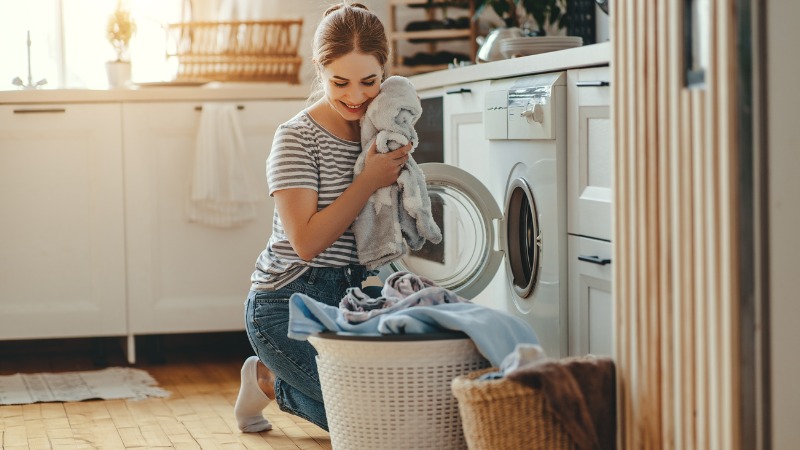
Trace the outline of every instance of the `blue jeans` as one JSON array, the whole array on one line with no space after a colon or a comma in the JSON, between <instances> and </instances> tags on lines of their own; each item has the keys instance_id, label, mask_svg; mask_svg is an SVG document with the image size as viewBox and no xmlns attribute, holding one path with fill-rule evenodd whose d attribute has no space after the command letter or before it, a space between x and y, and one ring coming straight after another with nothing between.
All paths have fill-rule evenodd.
<instances>
[{"instance_id":1,"label":"blue jeans","mask_svg":"<svg viewBox=\"0 0 800 450\"><path fill-rule=\"evenodd\" d=\"M340 268L311 268L300 277L282 288L272 291L250 291L246 302L245 315L246 331L251 344L260 360L273 372L276 378L275 385L276 400L281 410L302 417L327 431L328 427L315 357L318 352L306 341L300 341L288 338L289 309L288 300L293 293L299 292L328 305L337 306L349 287L360 287L367 274L364 266L351 266Z\"/></svg>"}]
</instances>

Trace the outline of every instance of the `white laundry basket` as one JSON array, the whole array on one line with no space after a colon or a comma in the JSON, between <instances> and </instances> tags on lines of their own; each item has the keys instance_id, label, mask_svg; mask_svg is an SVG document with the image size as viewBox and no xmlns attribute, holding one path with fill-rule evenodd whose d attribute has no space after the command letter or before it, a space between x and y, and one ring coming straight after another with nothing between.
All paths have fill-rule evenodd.
<instances>
[{"instance_id":1,"label":"white laundry basket","mask_svg":"<svg viewBox=\"0 0 800 450\"><path fill-rule=\"evenodd\" d=\"M331 333L308 337L318 352L317 362L332 445L335 450L424 450L467 449L461 423L457 401L452 393L451 383L454 378L489 366L470 339L462 333L451 333L393 336L378 336L344 335Z\"/></svg>"}]
</instances>

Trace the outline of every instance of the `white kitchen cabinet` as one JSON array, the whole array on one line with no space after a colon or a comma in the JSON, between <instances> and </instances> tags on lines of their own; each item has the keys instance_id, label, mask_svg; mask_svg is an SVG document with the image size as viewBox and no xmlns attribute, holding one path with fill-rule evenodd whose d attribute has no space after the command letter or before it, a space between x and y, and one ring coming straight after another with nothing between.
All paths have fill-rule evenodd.
<instances>
[{"instance_id":1,"label":"white kitchen cabinet","mask_svg":"<svg viewBox=\"0 0 800 450\"><path fill-rule=\"evenodd\" d=\"M26 105L0 105L0 224L3 236L0 247L0 339L57 338L126 335L126 315L123 178L121 136L121 104L30 104Z\"/></svg>"},{"instance_id":2,"label":"white kitchen cabinet","mask_svg":"<svg viewBox=\"0 0 800 450\"><path fill-rule=\"evenodd\" d=\"M567 76L568 128L568 233L607 240L611 240L611 220L613 168L610 111L610 71L608 67L569 70Z\"/></svg>"},{"instance_id":3,"label":"white kitchen cabinet","mask_svg":"<svg viewBox=\"0 0 800 450\"><path fill-rule=\"evenodd\" d=\"M485 168L489 160L488 141L484 138L483 117L484 95L489 89L490 81L482 81L449 86L444 89L443 109L444 113L444 144L445 150L444 161L478 175L480 168Z\"/></svg>"},{"instance_id":4,"label":"white kitchen cabinet","mask_svg":"<svg viewBox=\"0 0 800 450\"><path fill-rule=\"evenodd\" d=\"M609 356L613 355L613 315L611 242L570 235L568 239L569 267L569 285L570 355L592 354Z\"/></svg>"},{"instance_id":5,"label":"white kitchen cabinet","mask_svg":"<svg viewBox=\"0 0 800 450\"><path fill-rule=\"evenodd\" d=\"M610 113L610 71L607 66L567 71L568 133L568 222L570 355L589 354L613 355L613 312L611 242L613 160Z\"/></svg>"},{"instance_id":6,"label":"white kitchen cabinet","mask_svg":"<svg viewBox=\"0 0 800 450\"><path fill-rule=\"evenodd\" d=\"M123 109L127 267L129 330L131 334L144 334L240 330L244 328L243 308L256 258L264 248L271 233L273 202L267 195L265 166L276 127L305 107L305 100L275 100L270 101L238 102L241 126L256 187L263 191L265 199L258 206L257 219L234 228L217 228L187 221L187 209L196 137L201 113L196 108L202 105L198 102L125 103Z\"/></svg>"}]
</instances>

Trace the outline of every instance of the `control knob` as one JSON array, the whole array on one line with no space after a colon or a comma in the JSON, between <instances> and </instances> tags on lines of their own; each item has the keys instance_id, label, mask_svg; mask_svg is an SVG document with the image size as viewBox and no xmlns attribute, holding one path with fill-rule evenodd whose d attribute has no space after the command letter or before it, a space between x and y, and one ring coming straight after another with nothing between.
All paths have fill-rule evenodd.
<instances>
[{"instance_id":1,"label":"control knob","mask_svg":"<svg viewBox=\"0 0 800 450\"><path fill-rule=\"evenodd\" d=\"M521 112L521 116L525 118L529 124L535 122L543 125L544 117L544 110L541 104L533 101L530 101L526 106L524 110Z\"/></svg>"}]
</instances>

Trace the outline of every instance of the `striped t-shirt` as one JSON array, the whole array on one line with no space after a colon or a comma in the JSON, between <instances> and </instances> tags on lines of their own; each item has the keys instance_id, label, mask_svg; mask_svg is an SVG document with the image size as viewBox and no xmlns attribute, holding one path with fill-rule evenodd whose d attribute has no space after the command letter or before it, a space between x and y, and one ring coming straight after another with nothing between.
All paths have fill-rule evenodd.
<instances>
[{"instance_id":1,"label":"striped t-shirt","mask_svg":"<svg viewBox=\"0 0 800 450\"><path fill-rule=\"evenodd\" d=\"M279 127L276 132L267 164L267 177L270 197L276 191L289 188L305 188L315 190L318 196L318 211L324 209L340 196L353 180L355 163L361 151L360 143L338 138L320 126L304 111ZM308 262L301 259L292 248L276 208L273 218L273 231L265 249L258 258L251 279L253 290L273 290L282 287L300 276L311 267L340 267L358 263L355 240L352 230L348 230L327 249Z\"/></svg>"}]
</instances>

